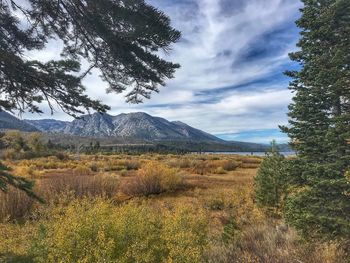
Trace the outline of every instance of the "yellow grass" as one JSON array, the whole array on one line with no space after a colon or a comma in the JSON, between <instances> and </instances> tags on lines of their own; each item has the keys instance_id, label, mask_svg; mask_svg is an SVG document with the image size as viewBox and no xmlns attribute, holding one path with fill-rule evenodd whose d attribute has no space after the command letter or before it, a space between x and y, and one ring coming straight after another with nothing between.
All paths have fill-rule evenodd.
<instances>
[{"instance_id":1,"label":"yellow grass","mask_svg":"<svg viewBox=\"0 0 350 263\"><path fill-rule=\"evenodd\" d=\"M8 194L0 193L0 262L36 262L31 250L34 240L38 235L41 224L52 224L59 229L60 223L50 217L55 209L63 209L73 202L84 202L78 200L95 200L102 197L101 206L105 207L104 199L107 203L112 215L131 202L138 207L147 211L159 211L163 216L158 223L162 228L165 243L152 245L166 246L164 257L173 260L168 262L239 262L295 262L316 263L320 262L335 263L347 262L344 252L339 248L337 243L328 244L322 243L310 243L303 241L293 229L284 227L284 222L280 219L269 218L255 205L253 193L253 179L262 158L231 155L186 155L184 156L149 154L137 156L120 155L108 156L101 155L73 157L61 160L55 157L40 158L31 160L9 161L7 163L17 175L36 179L36 192L45 198L47 204L38 204L17 190L11 189ZM192 235L183 230L182 217L191 219L193 233L199 233L193 224L198 213L198 219L208 222L208 232L202 238L206 248L191 243L200 236ZM148 187L156 185L164 187L159 191L150 192L136 191L127 187L135 187L135 183L144 184ZM71 222L74 218L63 217L60 213L61 222ZM99 245L94 254L104 257ZM193 246L193 250L186 250L181 243ZM112 222L102 227L116 227ZM55 238L50 245L55 251ZM150 235L146 230L142 228L144 235ZM147 236L136 235L141 240ZM179 206L181 211L188 211L183 215L179 211ZM115 245L108 243L111 249ZM89 215L93 221L94 214ZM88 245L90 240L84 240ZM101 235L107 234L102 230ZM49 231L56 231L54 227ZM79 227L83 227L79 221Z\"/></svg>"}]
</instances>

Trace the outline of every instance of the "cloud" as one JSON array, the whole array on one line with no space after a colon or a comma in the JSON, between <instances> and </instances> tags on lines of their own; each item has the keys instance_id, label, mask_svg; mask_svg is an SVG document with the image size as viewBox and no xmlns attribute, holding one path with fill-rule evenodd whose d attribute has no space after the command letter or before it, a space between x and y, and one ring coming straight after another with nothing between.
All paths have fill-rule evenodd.
<instances>
[{"instance_id":1,"label":"cloud","mask_svg":"<svg viewBox=\"0 0 350 263\"><path fill-rule=\"evenodd\" d=\"M273 29L278 28L285 24L291 24L298 9L296 0L285 3L276 0L264 1L250 0L240 4L239 11L234 9L227 16L228 7L223 15L220 1L206 0L197 0L198 7L197 14L184 20L180 12L172 13L170 6L166 11L172 16L174 21L181 21L177 26L183 31L183 36L187 41L175 47L171 56L183 66L177 73L175 79L169 82L170 86L195 90L213 89L228 85L236 85L271 72L286 62L288 53L293 49L294 43L295 35L288 37L289 32L285 33L287 39L283 42L279 42L277 52L275 48L270 51L275 52L275 56L260 60L258 64L254 59L241 60L241 55L251 46L263 46L263 36L270 32L273 36ZM181 6L185 9L189 7L186 5Z\"/></svg>"},{"instance_id":2,"label":"cloud","mask_svg":"<svg viewBox=\"0 0 350 263\"><path fill-rule=\"evenodd\" d=\"M117 114L123 112L143 111L172 120L181 120L197 128L216 134L234 134L255 131L277 129L278 124L285 124L287 120L287 106L291 101L291 95L287 88L289 80L281 73L292 65L288 58L288 53L296 49L295 44L298 38L298 31L294 23L299 15L300 1L295 0L146 0L151 4L157 7L171 17L174 27L182 31L182 39L172 46L172 52L168 54L161 54L164 58L181 64L181 68L176 73L174 79L167 81L167 86L161 88L159 94L153 94L152 99L140 105L125 104L125 94L113 95L105 93L106 84L101 81L97 70L84 81L88 94L101 100L112 107L110 114ZM33 58L44 59L56 58L59 53L59 45L51 41L44 52L32 53L28 54ZM254 136L246 141L257 141L256 132ZM268 138L262 131L261 137ZM58 117L69 119L62 114ZM27 114L25 117L36 118Z\"/></svg>"}]
</instances>

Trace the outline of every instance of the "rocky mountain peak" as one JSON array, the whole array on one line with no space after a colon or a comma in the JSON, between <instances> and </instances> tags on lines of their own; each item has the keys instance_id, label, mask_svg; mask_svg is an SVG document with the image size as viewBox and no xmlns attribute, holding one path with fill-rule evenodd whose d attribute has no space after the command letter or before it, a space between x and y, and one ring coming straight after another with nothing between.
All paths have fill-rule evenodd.
<instances>
[{"instance_id":1,"label":"rocky mountain peak","mask_svg":"<svg viewBox=\"0 0 350 263\"><path fill-rule=\"evenodd\" d=\"M143 112L134 112L132 113L124 113L114 116L112 116L106 113L97 113L81 116L81 118L73 120L72 122L63 122L52 120L46 120L26 121L42 131L61 132L67 134L89 137L110 137L131 138L150 141L163 140L181 140L204 141L222 141L214 136L194 128L182 122L177 121L171 122L163 118L155 117Z\"/></svg>"}]
</instances>

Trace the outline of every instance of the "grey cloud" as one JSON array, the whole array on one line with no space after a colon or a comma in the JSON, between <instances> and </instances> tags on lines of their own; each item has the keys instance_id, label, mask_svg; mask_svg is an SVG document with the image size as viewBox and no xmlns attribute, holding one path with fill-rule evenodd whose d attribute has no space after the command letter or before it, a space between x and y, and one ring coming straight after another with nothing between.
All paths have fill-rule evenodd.
<instances>
[{"instance_id":1,"label":"grey cloud","mask_svg":"<svg viewBox=\"0 0 350 263\"><path fill-rule=\"evenodd\" d=\"M247 3L247 1L241 0L221 0L219 1L220 5L220 14L224 16L231 16L240 12L243 10Z\"/></svg>"},{"instance_id":2,"label":"grey cloud","mask_svg":"<svg viewBox=\"0 0 350 263\"><path fill-rule=\"evenodd\" d=\"M175 73L175 79L169 80L166 87L160 87L160 94L153 94L151 100L141 105L131 105L125 103L124 94L114 95L105 95L106 84L101 81L96 71L83 82L87 87L87 93L93 97L101 100L112 107L111 113L115 114L123 112L143 111L174 120L181 120L206 131L216 133L236 132L262 128L276 128L278 124L282 124L287 121L286 110L291 98L290 92L286 88L286 82L278 83L259 83L254 87L248 86L237 91L229 88L271 77L272 73L281 72L281 66L289 61L287 54L293 50L297 37L295 30L282 26L293 21L298 14L299 1L273 0L150 0L149 2L159 8L170 16L175 27L182 31L183 37L180 42L174 45L171 54L160 54L169 60L180 63L182 67ZM278 38L273 46L270 41L261 41L267 48L258 49L259 41L264 36L272 40L268 33L282 27L282 34L290 35L287 40ZM57 53L57 44L49 43L48 49L43 53L29 54L34 57L49 59ZM268 51L270 45L279 51L271 54ZM66 117L59 115L61 119Z\"/></svg>"}]
</instances>

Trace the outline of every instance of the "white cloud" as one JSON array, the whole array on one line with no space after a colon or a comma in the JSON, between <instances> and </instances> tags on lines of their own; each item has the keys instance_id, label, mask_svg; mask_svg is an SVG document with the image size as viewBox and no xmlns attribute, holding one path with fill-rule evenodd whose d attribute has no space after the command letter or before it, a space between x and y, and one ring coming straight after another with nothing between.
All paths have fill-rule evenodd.
<instances>
[{"instance_id":1,"label":"white cloud","mask_svg":"<svg viewBox=\"0 0 350 263\"><path fill-rule=\"evenodd\" d=\"M143 111L173 120L180 120L203 130L214 133L234 133L251 129L268 129L275 128L280 124L286 123L287 119L286 115L287 107L291 100L291 93L286 89L287 81L271 84L267 83L251 85L244 89L235 90L227 88L223 92L222 87L231 87L266 78L270 75L281 71L281 66L288 62L288 53L295 49L295 42L297 37L294 29L282 31L283 36L288 39L274 44L279 50L271 50L271 55L262 57L242 60L242 54L250 48L265 44L261 38L264 34L271 33L294 20L297 15L300 4L298 0L287 1L283 0L228 0L183 0L179 1L167 0L149 0L148 2L158 7L170 16L175 27L182 31L183 39L173 46L173 51L168 55L162 54L166 59L180 63L182 67L175 73L175 79L167 81L167 86L161 88L159 94L153 94L152 99L140 105L125 104L125 94L114 95L104 93L107 85L101 81L97 70L84 80L89 95L102 101L112 107L111 114L117 114L122 112ZM50 42L47 49L42 52L32 52L27 55L32 58L47 60L57 58L61 47L57 42ZM59 118L70 118L59 114Z\"/></svg>"},{"instance_id":2,"label":"white cloud","mask_svg":"<svg viewBox=\"0 0 350 263\"><path fill-rule=\"evenodd\" d=\"M260 61L258 64L254 61L247 61L244 63L235 64L244 49L248 46L256 43L261 35L279 26L290 19L298 11L299 1L290 1L286 4L280 0L254 0L246 1L245 7L238 13L234 13L230 16L223 16L220 12L220 8L219 1L207 0L197 0L199 8L198 15L192 17L188 20L183 19L180 12L172 13L171 6L166 10L172 17L174 21L183 21L177 24L183 32L183 37L190 41L183 44L175 46L171 59L180 63L182 67L177 73L175 79L168 82L170 86L175 86L179 89L189 89L194 90L213 89L226 86L236 85L254 78L260 77L275 70L283 63L287 61L287 53L291 51L295 43L290 43L278 56ZM230 56L216 56L224 51L229 52ZM183 9L188 8L184 4ZM194 34L193 28L197 29ZM189 29L188 25L193 25Z\"/></svg>"}]
</instances>

